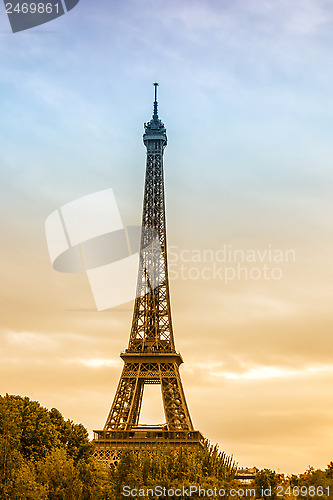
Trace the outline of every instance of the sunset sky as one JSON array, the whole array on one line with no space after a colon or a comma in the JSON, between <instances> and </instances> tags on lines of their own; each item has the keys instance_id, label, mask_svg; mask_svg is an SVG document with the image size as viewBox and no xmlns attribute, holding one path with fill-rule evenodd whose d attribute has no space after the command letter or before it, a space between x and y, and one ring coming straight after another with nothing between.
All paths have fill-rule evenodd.
<instances>
[{"instance_id":1,"label":"sunset sky","mask_svg":"<svg viewBox=\"0 0 333 500\"><path fill-rule=\"evenodd\" d=\"M151 119L154 81L159 82L159 114L167 129L168 145L164 154L171 297L176 344L184 359L181 374L194 426L243 466L275 469L287 473L301 473L310 465L324 469L333 458L333 228L332 219L333 197L333 4L327 0L233 0L145 0L101 1L81 0L71 12L41 27L12 34L4 5L0 3L0 235L0 393L27 395L91 430L103 428L121 372L120 351L127 347L132 318L133 302L98 313L86 275L57 273L50 263L44 228L47 216L62 205L89 194L112 187L124 225L140 224L145 166L145 149L142 141L143 123ZM161 403L155 387L147 389L141 421L154 423L161 422Z\"/></svg>"}]
</instances>

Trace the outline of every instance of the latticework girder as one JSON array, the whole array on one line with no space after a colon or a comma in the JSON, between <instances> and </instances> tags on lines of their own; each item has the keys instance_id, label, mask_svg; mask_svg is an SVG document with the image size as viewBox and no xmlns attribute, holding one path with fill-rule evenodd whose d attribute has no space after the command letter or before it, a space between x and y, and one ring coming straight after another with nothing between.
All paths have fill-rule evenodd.
<instances>
[{"instance_id":1,"label":"latticework girder","mask_svg":"<svg viewBox=\"0 0 333 500\"><path fill-rule=\"evenodd\" d=\"M165 208L164 201L163 160L163 152L166 142L166 136L163 124L158 120L159 131L161 135L159 139L153 139L154 153L149 152L152 147L148 138L145 142L148 149L144 199L143 208L140 259L140 265L138 277L137 291L128 351L149 351L154 350L164 352L174 351L175 347L172 326L167 263L166 240ZM148 128L151 123L146 126L146 136Z\"/></svg>"},{"instance_id":2,"label":"latticework girder","mask_svg":"<svg viewBox=\"0 0 333 500\"><path fill-rule=\"evenodd\" d=\"M159 356L151 356L150 362L140 359L138 354L138 362L134 363L130 361L126 362L126 354L124 354L125 362L118 387L104 430L121 429L126 430L131 429L133 425L137 426L141 407L144 384L160 384L166 422L166 426L168 430L193 430L193 426L191 420L182 386L179 370L179 360L177 356L171 356L172 360L169 362L163 362Z\"/></svg>"}]
</instances>

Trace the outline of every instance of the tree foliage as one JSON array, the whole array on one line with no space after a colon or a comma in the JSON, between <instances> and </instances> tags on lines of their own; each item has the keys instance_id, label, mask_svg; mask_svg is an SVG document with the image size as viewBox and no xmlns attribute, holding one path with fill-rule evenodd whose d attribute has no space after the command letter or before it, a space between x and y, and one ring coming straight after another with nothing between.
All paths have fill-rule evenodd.
<instances>
[{"instance_id":1,"label":"tree foliage","mask_svg":"<svg viewBox=\"0 0 333 500\"><path fill-rule=\"evenodd\" d=\"M180 488L184 486L199 485L203 488L209 488L220 487L228 485L235 475L236 466L233 460L218 450L217 446L213 447L207 442L204 447L195 451L182 448L177 451L167 446L162 445L150 451L143 450L136 453L130 450L125 450L122 454L118 466L111 471L111 480L113 484L115 493L120 499L124 485L133 488L152 488L159 486L169 488Z\"/></svg>"},{"instance_id":2,"label":"tree foliage","mask_svg":"<svg viewBox=\"0 0 333 500\"><path fill-rule=\"evenodd\" d=\"M286 477L269 469L258 470L255 478L254 485L256 493L256 499L263 499L300 500L301 498L305 500L331 500L333 497L333 479L332 477L333 465L332 461L325 470L316 469L309 467L304 473L297 475L293 474Z\"/></svg>"},{"instance_id":3,"label":"tree foliage","mask_svg":"<svg viewBox=\"0 0 333 500\"><path fill-rule=\"evenodd\" d=\"M254 483L255 489L259 496L259 498L267 499L271 499L273 500L277 498L276 488L281 482L281 478L276 472L266 468L265 469L259 470L256 475Z\"/></svg>"},{"instance_id":4,"label":"tree foliage","mask_svg":"<svg viewBox=\"0 0 333 500\"><path fill-rule=\"evenodd\" d=\"M68 500L93 499L98 498L98 490L101 489L97 479L103 467L95 463L92 457L93 447L89 440L87 431L82 424L75 424L69 420L65 420L59 411L54 408L50 411L44 408L36 401L32 401L27 397L11 396L0 397L0 498L11 500L21 499L46 500Z\"/></svg>"},{"instance_id":5,"label":"tree foliage","mask_svg":"<svg viewBox=\"0 0 333 500\"><path fill-rule=\"evenodd\" d=\"M204 489L224 488L227 492L232 489L237 490L245 488L234 479L236 467L233 459L206 442L204 447L193 452L185 448L175 453L174 449L164 446L148 451L138 451L124 450L121 456L117 467L107 467L95 461L93 457L93 446L89 440L87 431L82 424L76 424L69 420L65 420L57 409L46 410L37 402L25 397L7 395L0 398L0 500L118 500L124 497L121 492L125 485L135 489L159 486L170 488L179 488L197 485ZM256 499L266 500L275 498L293 500L327 500L333 496L333 460L324 471L310 467L303 474L290 476L286 478L269 469L258 470L253 484L248 488L254 488ZM236 499L247 497L253 497L243 494L231 496ZM192 495L191 499L201 498Z\"/></svg>"}]
</instances>

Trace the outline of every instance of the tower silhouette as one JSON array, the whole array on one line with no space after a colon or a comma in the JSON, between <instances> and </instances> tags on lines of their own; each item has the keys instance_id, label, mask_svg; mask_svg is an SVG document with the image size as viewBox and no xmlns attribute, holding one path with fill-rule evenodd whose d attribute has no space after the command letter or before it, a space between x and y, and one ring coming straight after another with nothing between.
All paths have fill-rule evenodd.
<instances>
[{"instance_id":1,"label":"tower silhouette","mask_svg":"<svg viewBox=\"0 0 333 500\"><path fill-rule=\"evenodd\" d=\"M179 367L183 362L182 356L175 349L170 303L167 258L166 227L163 168L163 156L167 141L166 128L158 116L157 86L155 82L155 96L152 119L144 125L143 142L147 149L146 173L143 205L139 268L133 318L128 348L120 354L124 364L117 390L103 430L94 432L95 455L97 459L109 463L117 461L120 451L124 448L138 449L144 447L153 447L161 443L176 447L182 446L195 447L203 445L204 438L200 432L194 430L181 381ZM145 384L160 384L166 424L151 426L138 425Z\"/></svg>"}]
</instances>

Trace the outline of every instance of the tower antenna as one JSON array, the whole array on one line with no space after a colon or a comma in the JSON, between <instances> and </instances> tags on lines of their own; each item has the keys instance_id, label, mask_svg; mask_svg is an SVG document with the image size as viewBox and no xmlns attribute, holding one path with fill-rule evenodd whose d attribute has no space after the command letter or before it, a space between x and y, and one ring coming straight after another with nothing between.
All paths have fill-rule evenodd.
<instances>
[{"instance_id":1,"label":"tower antenna","mask_svg":"<svg viewBox=\"0 0 333 500\"><path fill-rule=\"evenodd\" d=\"M156 119L158 118L158 109L157 92L157 87L160 85L156 82L153 84L155 88L154 90L155 96L154 105L154 109L153 118Z\"/></svg>"}]
</instances>

